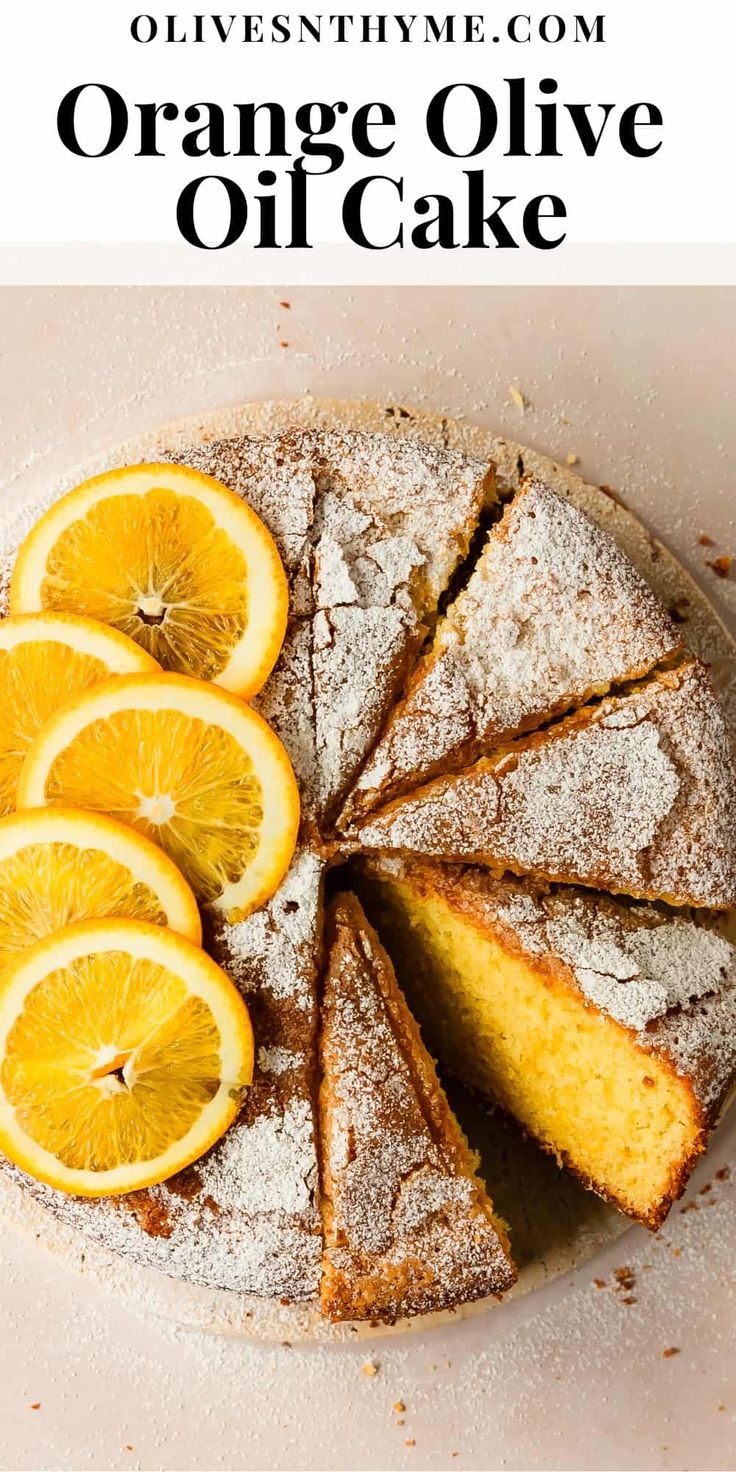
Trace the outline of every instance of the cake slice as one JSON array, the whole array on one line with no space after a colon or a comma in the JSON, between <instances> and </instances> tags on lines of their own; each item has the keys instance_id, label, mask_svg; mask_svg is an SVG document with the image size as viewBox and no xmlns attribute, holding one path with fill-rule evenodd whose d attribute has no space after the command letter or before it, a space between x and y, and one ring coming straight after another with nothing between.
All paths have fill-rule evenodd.
<instances>
[{"instance_id":1,"label":"cake slice","mask_svg":"<svg viewBox=\"0 0 736 1472\"><path fill-rule=\"evenodd\" d=\"M241 435L199 441L161 452L160 459L190 466L221 481L247 502L268 527L277 545L289 580L291 618L311 615L314 605L311 583L311 557L316 491L313 469L313 446L300 431L295 431L256 439Z\"/></svg>"},{"instance_id":2,"label":"cake slice","mask_svg":"<svg viewBox=\"0 0 736 1472\"><path fill-rule=\"evenodd\" d=\"M302 436L302 444L313 443L316 486L314 565L314 669L317 749L322 785L321 808L328 817L335 812L365 761L432 625L440 598L469 547L483 507L495 494L493 466L416 440L385 435L334 431Z\"/></svg>"},{"instance_id":3,"label":"cake slice","mask_svg":"<svg viewBox=\"0 0 736 1472\"><path fill-rule=\"evenodd\" d=\"M395 1320L406 1315L447 1308L506 1290L514 1280L505 1231L495 1218L483 1184L475 1174L476 1163L451 1112L417 1028L396 985L391 964L352 894L336 899L328 923L329 954L322 1006L321 1077L319 1100L321 1171L325 1249L321 1294L323 1312L334 1320Z\"/></svg>"},{"instance_id":4,"label":"cake slice","mask_svg":"<svg viewBox=\"0 0 736 1472\"><path fill-rule=\"evenodd\" d=\"M440 622L430 650L419 663L345 806L348 820L433 776L474 762L483 752L607 691L614 684L642 677L682 646L673 624L654 594L615 542L584 514L540 481L528 480L506 508L502 520L493 529L466 586Z\"/></svg>"},{"instance_id":5,"label":"cake slice","mask_svg":"<svg viewBox=\"0 0 736 1472\"><path fill-rule=\"evenodd\" d=\"M389 949L401 984L434 1052L461 1079L499 1102L538 1141L598 1193L655 1230L684 1185L732 1089L736 1075L736 948L714 929L643 904L630 904L586 891L521 880L497 880L483 870L454 868L420 861L363 860L358 888Z\"/></svg>"},{"instance_id":6,"label":"cake slice","mask_svg":"<svg viewBox=\"0 0 736 1472\"><path fill-rule=\"evenodd\" d=\"M288 577L290 602L288 627L281 655L265 686L252 703L274 729L285 746L298 779L306 836L313 836L319 799L313 669L313 634L312 547L316 497L313 444L298 431L256 439L242 436L206 440L163 452L162 458L190 466L221 481L247 501L269 528L277 544Z\"/></svg>"},{"instance_id":7,"label":"cake slice","mask_svg":"<svg viewBox=\"0 0 736 1472\"><path fill-rule=\"evenodd\" d=\"M215 476L247 500L272 531L289 577L291 623L283 658L258 704L268 720L276 708L276 724L301 780L306 818L316 820L334 812L353 783L428 634L440 599L469 546L483 508L493 499L495 479L491 464L406 437L362 432L295 430L257 440L241 436L178 447L164 456ZM298 733L288 718L295 679L300 682Z\"/></svg>"},{"instance_id":8,"label":"cake slice","mask_svg":"<svg viewBox=\"0 0 736 1472\"><path fill-rule=\"evenodd\" d=\"M320 957L322 860L307 849L299 850L281 887L265 907L234 927L223 926L207 946L245 994L256 1037L256 1068L241 1114L216 1146L192 1166L158 1186L116 1198L69 1198L24 1176L23 1185L55 1216L109 1249L185 1282L292 1302L318 1298L322 1249L314 1110L317 1052L317 975Z\"/></svg>"},{"instance_id":9,"label":"cake slice","mask_svg":"<svg viewBox=\"0 0 736 1472\"><path fill-rule=\"evenodd\" d=\"M462 773L437 779L355 825L352 835L361 848L391 850L480 864L557 881L578 883L638 897L717 908L736 906L736 766L729 730L703 665L691 658L674 671L658 674L628 695L606 699L569 716L547 730L520 739L494 758L485 758Z\"/></svg>"},{"instance_id":10,"label":"cake slice","mask_svg":"<svg viewBox=\"0 0 736 1472\"><path fill-rule=\"evenodd\" d=\"M290 619L279 658L264 687L250 702L275 731L286 749L299 782L303 836L318 842L317 826L321 786L317 755L313 670L313 631L311 621L303 618Z\"/></svg>"}]
</instances>

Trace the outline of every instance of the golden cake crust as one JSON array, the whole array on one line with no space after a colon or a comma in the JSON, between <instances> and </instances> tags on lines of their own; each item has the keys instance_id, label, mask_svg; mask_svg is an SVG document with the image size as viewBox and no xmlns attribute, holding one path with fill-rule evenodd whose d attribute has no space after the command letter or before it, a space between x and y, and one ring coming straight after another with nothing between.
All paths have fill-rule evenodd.
<instances>
[{"instance_id":1,"label":"golden cake crust","mask_svg":"<svg viewBox=\"0 0 736 1472\"><path fill-rule=\"evenodd\" d=\"M437 779L355 825L348 833L362 849L384 849L486 865L497 872L508 870L566 883L578 883L639 897L724 909L736 905L736 764L731 736L704 666L689 659L676 669L659 673L627 695L609 697L517 742L461 773Z\"/></svg>"},{"instance_id":2,"label":"golden cake crust","mask_svg":"<svg viewBox=\"0 0 736 1472\"><path fill-rule=\"evenodd\" d=\"M500 744L606 692L614 685L638 679L683 648L674 625L642 577L610 538L576 508L539 480L526 480L491 531L466 585L442 618L430 648L414 670L403 698L394 710L346 806L342 819L348 821L443 772L460 769Z\"/></svg>"},{"instance_id":3,"label":"golden cake crust","mask_svg":"<svg viewBox=\"0 0 736 1472\"><path fill-rule=\"evenodd\" d=\"M390 962L354 895L341 895L332 907L328 925L329 955L322 998L320 1128L325 1252L321 1296L324 1311L333 1318L394 1320L407 1314L426 1313L507 1290L514 1280L505 1233L475 1172L475 1162L448 1105L416 1025L397 986Z\"/></svg>"},{"instance_id":4,"label":"golden cake crust","mask_svg":"<svg viewBox=\"0 0 736 1472\"><path fill-rule=\"evenodd\" d=\"M304 789L306 814L318 823L333 811L347 793L371 749L425 639L439 600L459 562L467 553L483 507L494 498L493 464L413 439L350 431L296 429L255 441L241 435L180 447L166 456L217 477L245 497L270 528L283 557L291 585L291 623L288 641L275 675L259 699L259 708L276 726L291 755ZM289 699L296 660L302 689L309 690L297 738Z\"/></svg>"},{"instance_id":5,"label":"golden cake crust","mask_svg":"<svg viewBox=\"0 0 736 1472\"><path fill-rule=\"evenodd\" d=\"M60 1221L146 1267L154 1267L184 1281L247 1295L300 1302L318 1295L322 1246L314 1108L316 1074L317 980L321 955L323 858L312 850L301 849L276 895L260 910L235 926L222 926L207 938L208 947L242 992L252 1016L257 1045L253 1082L237 1120L214 1148L187 1170L158 1186L117 1198L84 1199L67 1196L24 1177L24 1186ZM20 1180L15 1168L2 1162L2 1168Z\"/></svg>"},{"instance_id":6,"label":"golden cake crust","mask_svg":"<svg viewBox=\"0 0 736 1472\"><path fill-rule=\"evenodd\" d=\"M537 974L541 987L563 987L578 998L583 1008L598 1011L626 1032L645 1056L653 1055L686 1087L691 1099L698 1132L690 1150L671 1164L668 1187L650 1212L637 1218L655 1231L683 1189L728 1099L736 1073L736 947L714 925L646 904L628 904L603 894L528 879L498 878L476 867L450 866L419 859L402 860L387 857L358 860L359 892L365 893L370 913L380 917L382 887L397 882L432 904L442 902ZM625 1211L627 1204L584 1172L571 1156L540 1138L538 1142L551 1151L589 1187Z\"/></svg>"}]
</instances>

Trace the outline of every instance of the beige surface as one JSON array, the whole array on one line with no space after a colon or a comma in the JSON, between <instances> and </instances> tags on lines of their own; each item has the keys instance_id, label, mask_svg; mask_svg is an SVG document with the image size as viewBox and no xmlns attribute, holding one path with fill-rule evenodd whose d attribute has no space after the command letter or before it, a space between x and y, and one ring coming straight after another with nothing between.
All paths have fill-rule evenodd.
<instances>
[{"instance_id":1,"label":"beige surface","mask_svg":"<svg viewBox=\"0 0 736 1472\"><path fill-rule=\"evenodd\" d=\"M316 293L285 293L292 309L279 308L273 293L78 293L5 296L4 404L13 408L0 451L2 466L20 473L5 495L33 495L70 465L167 418L251 392L353 391L400 397L471 416L559 454L585 453L584 470L625 488L626 497L697 566L699 529L729 540L728 499L719 483L727 452L728 406L722 403L722 377L733 297L725 293ZM643 1243L638 1303L624 1305L620 1291L591 1289L588 1273L575 1288L548 1288L522 1303L419 1338L408 1347L381 1346L382 1373L365 1379L351 1350L279 1355L201 1340L160 1347L154 1331L137 1334L138 1356L115 1356L116 1336L124 1335L125 1311L108 1307L110 1331L97 1342L93 1368L113 1367L125 1416L144 1413L145 1427L137 1449L145 1466L497 1465L632 1466L727 1466L732 1409L725 1388L712 1406L715 1379L678 1429L674 1459L660 1422L678 1414L682 1395L665 1393L694 1354L697 1386L715 1362L725 1387L733 1376L733 1356L714 1353L734 1314L726 1293L734 1238L733 1191L721 1180L696 1210L677 1216L660 1244ZM70 1282L52 1277L51 1320L31 1319L26 1349L59 1405L53 1424L44 1423L41 1391L19 1398L11 1375L0 1435L6 1465L135 1465L135 1455L114 1439L119 1418L81 1412L72 1436L74 1398L57 1353L38 1361L38 1346L61 1346L78 1377L75 1392L97 1399L76 1340L81 1323L90 1333L89 1287L78 1284L73 1327L65 1321ZM250 1429L221 1403L224 1364L260 1389L261 1419ZM168 1452L163 1437L170 1424L162 1382L141 1372L141 1356L160 1354L179 1390L183 1421ZM186 1378L204 1363L208 1398L222 1408L216 1429L195 1437ZM603 1394L632 1375L633 1425L630 1432L604 1405ZM607 1374L579 1397L591 1352L609 1341ZM660 1339L676 1322L690 1350L663 1361ZM605 1279L644 1236L632 1231L623 1257L617 1248L591 1270ZM390 367L372 337L380 312L399 318L382 339L396 361ZM337 1392L327 1444L315 1424L314 1407ZM7 1247L21 1274L50 1273L22 1247ZM406 1432L392 1424L392 1399L416 1397ZM600 428L614 409L609 463L595 460ZM676 471L687 479L684 522L672 518ZM631 469L631 443L651 435L646 468ZM509 383L519 384L534 406L522 414L508 396ZM23 1303L22 1284L8 1295L8 1333ZM431 1388L441 1373L446 1405L433 1420ZM711 1177L729 1143L723 1135L704 1171ZM630 1347L616 1363L615 1336L625 1323ZM593 346L597 356L586 386L578 371ZM301 339L307 353L271 346L276 341ZM541 1373L559 1336L560 1365ZM560 1437L554 1422L564 1404L570 1408ZM714 1271L705 1273L698 1258L711 1252ZM470 1381L465 1407L458 1364ZM729 590L707 574L725 605ZM530 1407L523 1368L537 1390ZM410 340L414 362L400 360ZM602 1420L609 1438L595 1435Z\"/></svg>"}]
</instances>

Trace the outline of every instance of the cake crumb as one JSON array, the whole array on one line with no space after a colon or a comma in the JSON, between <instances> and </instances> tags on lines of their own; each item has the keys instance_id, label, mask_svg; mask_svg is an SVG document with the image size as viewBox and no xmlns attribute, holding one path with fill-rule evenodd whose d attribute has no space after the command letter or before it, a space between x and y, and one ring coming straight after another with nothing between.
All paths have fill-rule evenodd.
<instances>
[{"instance_id":1,"label":"cake crumb","mask_svg":"<svg viewBox=\"0 0 736 1472\"><path fill-rule=\"evenodd\" d=\"M407 1447L412 1447L416 1446L416 1438L408 1438L404 1441Z\"/></svg>"},{"instance_id":2,"label":"cake crumb","mask_svg":"<svg viewBox=\"0 0 736 1472\"><path fill-rule=\"evenodd\" d=\"M677 1347L669 1347L662 1351L662 1357L669 1358L677 1355L680 1353L680 1349Z\"/></svg>"},{"instance_id":3,"label":"cake crumb","mask_svg":"<svg viewBox=\"0 0 736 1472\"><path fill-rule=\"evenodd\" d=\"M614 1270L614 1277L618 1286L624 1291L629 1292L635 1287L635 1274L633 1269L629 1266L625 1266Z\"/></svg>"},{"instance_id":4,"label":"cake crumb","mask_svg":"<svg viewBox=\"0 0 736 1472\"><path fill-rule=\"evenodd\" d=\"M671 618L677 623L684 623L688 621L691 613L691 606L690 601L686 596L682 596L671 603L668 610Z\"/></svg>"},{"instance_id":5,"label":"cake crumb","mask_svg":"<svg viewBox=\"0 0 736 1472\"><path fill-rule=\"evenodd\" d=\"M580 463L580 457L574 453L570 453L566 455L565 462L566 466L572 467Z\"/></svg>"},{"instance_id":6,"label":"cake crumb","mask_svg":"<svg viewBox=\"0 0 736 1472\"><path fill-rule=\"evenodd\" d=\"M513 384L509 386L509 394L512 401L522 414L529 406L529 401L518 385Z\"/></svg>"},{"instance_id":7,"label":"cake crumb","mask_svg":"<svg viewBox=\"0 0 736 1472\"><path fill-rule=\"evenodd\" d=\"M284 340L281 340L279 346L283 349L285 349L289 347L289 342Z\"/></svg>"},{"instance_id":8,"label":"cake crumb","mask_svg":"<svg viewBox=\"0 0 736 1472\"><path fill-rule=\"evenodd\" d=\"M606 1286L605 1279L599 1278L597 1277L592 1280L594 1285L597 1290L602 1290Z\"/></svg>"},{"instance_id":9,"label":"cake crumb","mask_svg":"<svg viewBox=\"0 0 736 1472\"><path fill-rule=\"evenodd\" d=\"M403 1400L399 1400L394 1403L393 1408L394 1412L401 1414L406 1411L406 1406Z\"/></svg>"},{"instance_id":10,"label":"cake crumb","mask_svg":"<svg viewBox=\"0 0 736 1472\"><path fill-rule=\"evenodd\" d=\"M362 1372L365 1377L373 1377L378 1373L379 1365L373 1361L366 1361L362 1367Z\"/></svg>"},{"instance_id":11,"label":"cake crumb","mask_svg":"<svg viewBox=\"0 0 736 1472\"><path fill-rule=\"evenodd\" d=\"M712 539L707 533L701 533L698 539L700 545L704 547L711 547L715 545L714 539Z\"/></svg>"},{"instance_id":12,"label":"cake crumb","mask_svg":"<svg viewBox=\"0 0 736 1472\"><path fill-rule=\"evenodd\" d=\"M30 1403L30 1409L36 1411L41 1408L41 1402Z\"/></svg>"},{"instance_id":13,"label":"cake crumb","mask_svg":"<svg viewBox=\"0 0 736 1472\"><path fill-rule=\"evenodd\" d=\"M286 310L291 310L291 303L287 300L282 300L278 303L280 307Z\"/></svg>"},{"instance_id":14,"label":"cake crumb","mask_svg":"<svg viewBox=\"0 0 736 1472\"><path fill-rule=\"evenodd\" d=\"M730 1168L727 1164L716 1172L715 1179L720 1182L729 1181L731 1173Z\"/></svg>"},{"instance_id":15,"label":"cake crumb","mask_svg":"<svg viewBox=\"0 0 736 1472\"><path fill-rule=\"evenodd\" d=\"M726 579L729 577L733 563L733 558L725 553L711 560L706 560L706 564L716 575L722 579Z\"/></svg>"}]
</instances>

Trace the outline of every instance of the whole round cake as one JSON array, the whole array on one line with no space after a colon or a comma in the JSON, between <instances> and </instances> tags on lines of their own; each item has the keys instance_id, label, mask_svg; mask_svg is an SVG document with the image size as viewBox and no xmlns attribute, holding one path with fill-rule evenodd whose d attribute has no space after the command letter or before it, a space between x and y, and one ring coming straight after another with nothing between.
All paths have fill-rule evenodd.
<instances>
[{"instance_id":1,"label":"whole round cake","mask_svg":"<svg viewBox=\"0 0 736 1472\"><path fill-rule=\"evenodd\" d=\"M684 1185L732 1091L736 1069L736 954L728 922L736 903L736 767L729 724L704 661L698 623L674 622L660 596L671 573L654 543L651 582L627 555L624 542L592 515L582 482L500 441L479 456L472 431L428 436L407 411L391 409L381 433L325 424L268 429L266 410L255 433L169 433L144 453L212 475L244 499L272 532L289 581L289 621L280 659L254 704L289 752L301 794L301 830L291 867L271 900L235 925L204 913L205 943L248 1002L256 1044L255 1078L235 1123L204 1157L161 1185L104 1200L64 1197L4 1163L5 1178L84 1242L168 1278L339 1324L390 1323L502 1294L515 1283L515 1247L485 1162L481 1174L471 1126L463 1132L435 1069L503 1111L563 1167L624 1214L656 1230Z\"/></svg>"}]
</instances>

